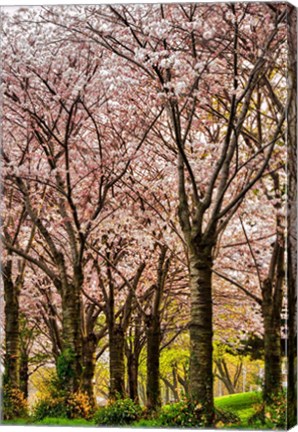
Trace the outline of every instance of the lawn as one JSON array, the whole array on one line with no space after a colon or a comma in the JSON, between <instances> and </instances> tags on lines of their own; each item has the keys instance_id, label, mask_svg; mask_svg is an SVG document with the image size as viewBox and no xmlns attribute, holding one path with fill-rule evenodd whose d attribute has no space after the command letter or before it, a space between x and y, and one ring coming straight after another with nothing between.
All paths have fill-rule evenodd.
<instances>
[{"instance_id":1,"label":"lawn","mask_svg":"<svg viewBox=\"0 0 298 432\"><path fill-rule=\"evenodd\" d=\"M23 419L9 420L3 421L4 426L5 425L28 425L33 424L37 426L67 426L90 427L95 426L93 422L85 420L86 419L73 419L73 420L61 418L46 418L40 421L34 422L30 418L28 419Z\"/></svg>"},{"instance_id":2,"label":"lawn","mask_svg":"<svg viewBox=\"0 0 298 432\"><path fill-rule=\"evenodd\" d=\"M255 411L254 409L254 405L260 403L262 397L260 392L249 392L247 393L241 393L219 397L215 398L215 406L220 409L232 412L236 414L240 417L242 425L247 427L247 420L253 415Z\"/></svg>"}]
</instances>

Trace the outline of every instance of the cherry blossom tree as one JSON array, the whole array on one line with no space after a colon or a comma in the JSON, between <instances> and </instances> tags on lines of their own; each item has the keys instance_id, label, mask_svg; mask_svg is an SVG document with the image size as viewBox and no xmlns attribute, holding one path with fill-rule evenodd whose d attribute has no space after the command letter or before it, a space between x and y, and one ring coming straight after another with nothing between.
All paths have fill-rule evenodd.
<instances>
[{"instance_id":1,"label":"cherry blossom tree","mask_svg":"<svg viewBox=\"0 0 298 432\"><path fill-rule=\"evenodd\" d=\"M224 362L212 355L214 342L228 345L234 337L244 343L252 334L265 335L265 397L280 389L280 340L285 264L285 126L289 125L288 140L293 151L296 131L292 121L296 116L294 46L287 55L291 20L295 20L293 10L284 4L233 3L229 4L191 4L94 6L22 8L13 14L3 16L3 137L2 156L4 176L3 237L4 252L3 263L6 304L6 374L16 387L20 385L20 298L27 318L32 310L32 328L38 328L40 343L56 368L61 385L71 393L85 391L94 404L93 378L103 352L108 351L110 398L129 396L137 402L140 359L146 357L147 407L154 412L161 404L161 382L179 399L178 382L200 409L203 424L210 426L214 421L213 380L215 359L220 376L233 384ZM189 332L189 377L173 359L169 372L161 373L160 359L187 328ZM293 338L295 317L293 244L295 216L292 212L288 222L291 236L289 264L289 337ZM290 193L295 200L294 165L290 162ZM289 369L293 375L294 347L289 343ZM174 322L183 304L186 313ZM234 377L234 385L241 370L240 365ZM127 356L128 390L125 384ZM291 66L287 77L286 62ZM225 316L230 317L228 330Z\"/></svg>"},{"instance_id":2,"label":"cherry blossom tree","mask_svg":"<svg viewBox=\"0 0 298 432\"><path fill-rule=\"evenodd\" d=\"M246 150L247 157L238 150L245 149L244 134L255 90L265 74L270 83L270 72L273 64L277 64L286 16L285 8L268 8L261 19L257 18L256 4L251 8L246 5L228 6L214 5L200 8L196 5L186 6L151 6L145 25L142 17L147 14L148 8L126 6L92 9L93 15L77 29L69 25L69 30L80 35L88 35L101 46L132 65L141 79L149 79L166 109L167 135L176 148L178 168L179 218L187 248L190 270L190 281L192 304L190 331L191 339L191 355L190 378L192 399L204 405L206 424L211 424L213 416L212 342L212 253L220 232L224 228L240 205L245 195L262 176L269 161L282 128L285 117L285 110L280 114L278 124L262 147ZM201 147L193 145L194 141L219 143L220 155L205 178L205 184L201 179L204 163L197 163ZM206 105L213 109L215 94L222 120L220 131L209 128L209 141L202 133L199 125L207 112L201 108L201 94ZM212 67L213 76L221 71L221 62L227 82L222 80L222 89L218 88L218 80L206 81ZM201 26L203 18L205 25L212 29L212 34ZM225 45L222 35L232 35ZM251 33L252 28L262 27L263 31ZM184 50L179 51L179 44L185 46ZM264 151L265 159L259 157ZM263 25L265 20L267 25L265 31ZM51 11L46 16L51 18Z\"/></svg>"}]
</instances>

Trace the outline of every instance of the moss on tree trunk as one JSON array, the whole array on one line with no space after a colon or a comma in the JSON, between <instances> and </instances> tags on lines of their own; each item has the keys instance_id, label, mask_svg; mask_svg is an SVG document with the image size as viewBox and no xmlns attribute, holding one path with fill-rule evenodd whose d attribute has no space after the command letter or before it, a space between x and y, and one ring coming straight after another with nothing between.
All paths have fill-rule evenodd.
<instances>
[{"instance_id":1,"label":"moss on tree trunk","mask_svg":"<svg viewBox=\"0 0 298 432\"><path fill-rule=\"evenodd\" d=\"M62 306L62 345L63 349L58 361L58 375L63 385L72 393L80 390L82 377L82 329L81 325L82 309L80 287L80 285L68 285L63 287Z\"/></svg>"}]
</instances>

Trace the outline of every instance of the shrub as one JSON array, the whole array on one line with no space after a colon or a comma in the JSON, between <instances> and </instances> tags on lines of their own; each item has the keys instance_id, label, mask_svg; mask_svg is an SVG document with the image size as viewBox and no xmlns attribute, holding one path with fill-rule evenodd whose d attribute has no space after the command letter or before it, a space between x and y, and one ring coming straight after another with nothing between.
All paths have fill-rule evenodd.
<instances>
[{"instance_id":1,"label":"shrub","mask_svg":"<svg viewBox=\"0 0 298 432\"><path fill-rule=\"evenodd\" d=\"M94 421L96 425L107 425L114 426L127 425L139 419L142 412L140 406L130 399L126 398L127 399L119 399L115 401L110 403L105 407L100 408L96 413L94 417Z\"/></svg>"},{"instance_id":2,"label":"shrub","mask_svg":"<svg viewBox=\"0 0 298 432\"><path fill-rule=\"evenodd\" d=\"M286 395L284 391L281 391L278 395L274 396L271 404L267 404L265 408L265 412L266 422L270 428L282 429L286 429L287 417L287 411L286 407L287 403L286 399Z\"/></svg>"},{"instance_id":3,"label":"shrub","mask_svg":"<svg viewBox=\"0 0 298 432\"><path fill-rule=\"evenodd\" d=\"M73 394L69 395L66 401L67 409L67 417L70 419L84 419L89 420L93 415L93 408L90 402L89 396L86 393L78 392Z\"/></svg>"},{"instance_id":4,"label":"shrub","mask_svg":"<svg viewBox=\"0 0 298 432\"><path fill-rule=\"evenodd\" d=\"M248 423L254 426L261 424L261 425L265 425L270 429L285 429L287 421L286 403L286 394L283 390L277 395L272 397L272 401L269 403L264 402L255 406L255 414L249 418Z\"/></svg>"},{"instance_id":5,"label":"shrub","mask_svg":"<svg viewBox=\"0 0 298 432\"><path fill-rule=\"evenodd\" d=\"M158 419L158 421L162 426L179 427L199 427L205 425L205 418L203 409L201 404L195 404L188 400L184 400L177 403L166 405L161 409ZM215 415L214 419L216 426L221 427L224 425L228 425L238 423L240 422L240 418L236 414L220 409L215 409Z\"/></svg>"},{"instance_id":6,"label":"shrub","mask_svg":"<svg viewBox=\"0 0 298 432\"><path fill-rule=\"evenodd\" d=\"M39 400L36 404L33 409L33 415L34 421L40 421L47 417L62 418L67 418L67 409L64 397L55 397L47 396L46 398Z\"/></svg>"},{"instance_id":7,"label":"shrub","mask_svg":"<svg viewBox=\"0 0 298 432\"><path fill-rule=\"evenodd\" d=\"M38 401L33 410L33 416L35 421L40 421L46 418L51 418L80 419L90 419L93 414L91 405L87 394L79 392L67 395L59 396L48 396L45 398Z\"/></svg>"},{"instance_id":8,"label":"shrub","mask_svg":"<svg viewBox=\"0 0 298 432\"><path fill-rule=\"evenodd\" d=\"M3 386L3 420L9 420L19 418L24 418L28 416L28 405L23 393L19 389L11 387L8 385Z\"/></svg>"},{"instance_id":9,"label":"shrub","mask_svg":"<svg viewBox=\"0 0 298 432\"><path fill-rule=\"evenodd\" d=\"M159 419L160 423L164 426L170 426L174 427L177 426L188 427L192 427L203 426L203 422L200 420L201 416L201 405L196 405L189 401L185 400L177 403L169 404L162 407L159 415Z\"/></svg>"}]
</instances>

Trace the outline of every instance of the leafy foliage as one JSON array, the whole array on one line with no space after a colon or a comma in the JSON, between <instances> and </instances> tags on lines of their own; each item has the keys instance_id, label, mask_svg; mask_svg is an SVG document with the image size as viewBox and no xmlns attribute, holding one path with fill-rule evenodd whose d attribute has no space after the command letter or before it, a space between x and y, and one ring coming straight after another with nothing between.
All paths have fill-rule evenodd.
<instances>
[{"instance_id":1,"label":"leafy foliage","mask_svg":"<svg viewBox=\"0 0 298 432\"><path fill-rule=\"evenodd\" d=\"M105 407L100 408L96 413L94 417L95 424L99 426L102 425L116 425L118 426L131 424L132 422L137 421L140 417L142 412L141 407L130 399L126 398L127 399L119 399L111 403Z\"/></svg>"},{"instance_id":2,"label":"leafy foliage","mask_svg":"<svg viewBox=\"0 0 298 432\"><path fill-rule=\"evenodd\" d=\"M53 395L54 394L50 395L45 398L38 401L33 410L34 421L40 421L48 417L58 418L73 419L89 419L92 417L93 411L87 394L79 392L78 393L57 396L57 394Z\"/></svg>"},{"instance_id":3,"label":"leafy foliage","mask_svg":"<svg viewBox=\"0 0 298 432\"><path fill-rule=\"evenodd\" d=\"M57 366L57 370L58 378L61 382L62 385L67 382L70 378L74 376L73 363L74 365L75 357L75 353L70 349L65 349L61 354L58 359Z\"/></svg>"},{"instance_id":4,"label":"leafy foliage","mask_svg":"<svg viewBox=\"0 0 298 432\"><path fill-rule=\"evenodd\" d=\"M202 425L202 422L200 421L201 415L201 406L192 404L190 401L185 400L177 403L171 404L166 405L161 409L159 418L162 425L167 426L176 427L174 426L191 427L197 427Z\"/></svg>"},{"instance_id":5,"label":"leafy foliage","mask_svg":"<svg viewBox=\"0 0 298 432\"><path fill-rule=\"evenodd\" d=\"M65 399L63 397L57 398L52 398L51 396L47 396L46 398L39 400L36 404L33 409L33 417L34 421L40 421L47 417L67 418L67 411L65 403Z\"/></svg>"},{"instance_id":6,"label":"leafy foliage","mask_svg":"<svg viewBox=\"0 0 298 432\"><path fill-rule=\"evenodd\" d=\"M255 406L255 413L249 418L248 423L251 425L264 425L268 428L273 429L285 429L287 422L287 404L286 393L282 390L278 395L273 397L271 403L262 403Z\"/></svg>"},{"instance_id":7,"label":"leafy foliage","mask_svg":"<svg viewBox=\"0 0 298 432\"><path fill-rule=\"evenodd\" d=\"M23 393L19 389L15 388L5 385L3 388L3 416L4 420L9 420L17 418L22 418L27 417L28 413L28 405Z\"/></svg>"},{"instance_id":8,"label":"leafy foliage","mask_svg":"<svg viewBox=\"0 0 298 432\"><path fill-rule=\"evenodd\" d=\"M266 417L270 426L278 429L282 428L282 429L286 428L287 416L287 403L286 394L285 392L281 392L273 399L272 404L270 404L267 408Z\"/></svg>"},{"instance_id":9,"label":"leafy foliage","mask_svg":"<svg viewBox=\"0 0 298 432\"><path fill-rule=\"evenodd\" d=\"M82 392L78 392L73 394L69 395L66 401L67 409L67 417L71 419L77 419L81 418L85 419L89 419L92 417L93 413L93 408L90 402L90 400L87 394Z\"/></svg>"},{"instance_id":10,"label":"leafy foliage","mask_svg":"<svg viewBox=\"0 0 298 432\"><path fill-rule=\"evenodd\" d=\"M161 410L159 415L158 422L160 425L164 426L177 427L175 426L184 427L198 427L203 426L205 421L204 416L203 406L200 404L195 404L188 400L184 400L174 404L165 405ZM241 422L239 416L235 413L216 408L215 413L215 422L216 426L220 427L224 425L228 425L237 423Z\"/></svg>"}]
</instances>

